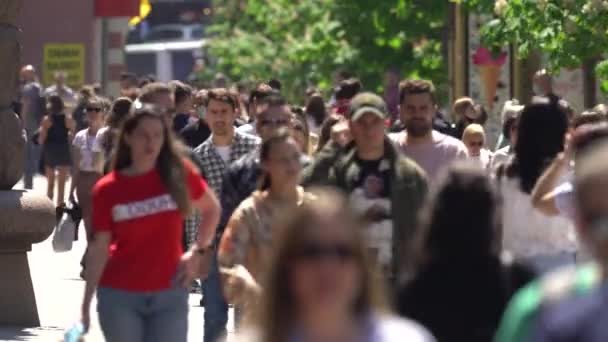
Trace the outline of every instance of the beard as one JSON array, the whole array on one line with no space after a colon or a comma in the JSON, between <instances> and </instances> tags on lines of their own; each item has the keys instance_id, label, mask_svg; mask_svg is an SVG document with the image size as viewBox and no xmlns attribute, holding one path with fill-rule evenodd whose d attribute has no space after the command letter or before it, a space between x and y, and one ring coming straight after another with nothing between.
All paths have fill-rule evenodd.
<instances>
[{"instance_id":1,"label":"beard","mask_svg":"<svg viewBox=\"0 0 608 342\"><path fill-rule=\"evenodd\" d=\"M432 129L432 123L428 121L419 119L414 119L405 122L406 126L406 130L408 134L414 137L422 137L427 135Z\"/></svg>"}]
</instances>

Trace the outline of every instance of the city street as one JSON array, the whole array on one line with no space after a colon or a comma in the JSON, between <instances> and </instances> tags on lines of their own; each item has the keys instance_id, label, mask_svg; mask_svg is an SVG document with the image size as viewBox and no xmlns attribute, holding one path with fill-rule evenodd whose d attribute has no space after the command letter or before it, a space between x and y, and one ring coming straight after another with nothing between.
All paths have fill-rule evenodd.
<instances>
[{"instance_id":1,"label":"city street","mask_svg":"<svg viewBox=\"0 0 608 342\"><path fill-rule=\"evenodd\" d=\"M74 243L73 250L66 253L54 253L51 244L51 236L45 242L33 246L33 250L28 255L41 324L40 328L0 327L0 341L62 341L64 331L79 319L79 310L84 288L84 283L79 277L80 267L79 262L85 247L84 240L80 240ZM192 294L190 298L189 331L189 341L202 341L203 335L203 309L199 304L201 298L200 294ZM92 304L92 325L90 333L86 337L86 342L102 342L103 338L97 320L95 309L96 303ZM44 194L46 190L46 180L42 177L36 177L34 191ZM23 188L19 183L15 188ZM81 237L84 231L81 226ZM229 330L233 326L230 321Z\"/></svg>"}]
</instances>

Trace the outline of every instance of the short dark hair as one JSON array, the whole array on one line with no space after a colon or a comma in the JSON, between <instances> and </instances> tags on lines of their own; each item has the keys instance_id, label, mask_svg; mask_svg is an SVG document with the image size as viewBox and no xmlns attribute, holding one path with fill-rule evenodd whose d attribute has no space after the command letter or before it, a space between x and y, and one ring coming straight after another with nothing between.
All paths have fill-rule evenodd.
<instances>
[{"instance_id":1,"label":"short dark hair","mask_svg":"<svg viewBox=\"0 0 608 342\"><path fill-rule=\"evenodd\" d=\"M205 103L206 108L208 106L211 100L222 102L230 105L236 111L238 107L238 102L237 98L234 93L225 88L216 88L208 91Z\"/></svg>"},{"instance_id":2,"label":"short dark hair","mask_svg":"<svg viewBox=\"0 0 608 342\"><path fill-rule=\"evenodd\" d=\"M263 104L267 105L270 107L285 106L288 104L286 99L280 94L276 93L272 93L267 96L261 99L260 103Z\"/></svg>"},{"instance_id":3,"label":"short dark hair","mask_svg":"<svg viewBox=\"0 0 608 342\"><path fill-rule=\"evenodd\" d=\"M259 83L251 90L249 98L249 103L253 103L254 101L258 101L268 96L274 92L276 92L277 91L273 89L266 83L261 82L263 83Z\"/></svg>"},{"instance_id":4,"label":"short dark hair","mask_svg":"<svg viewBox=\"0 0 608 342\"><path fill-rule=\"evenodd\" d=\"M362 85L359 79L355 78L350 78L342 81L340 83L335 90L335 98L338 100L348 100L353 98L362 90Z\"/></svg>"},{"instance_id":5,"label":"short dark hair","mask_svg":"<svg viewBox=\"0 0 608 342\"><path fill-rule=\"evenodd\" d=\"M53 113L57 113L61 112L65 109L65 105L63 99L57 94L53 94L49 96L48 95L47 101L49 106L49 110Z\"/></svg>"},{"instance_id":6,"label":"short dark hair","mask_svg":"<svg viewBox=\"0 0 608 342\"><path fill-rule=\"evenodd\" d=\"M120 82L128 82L132 85L135 86L138 84L138 80L136 74L131 72L122 72L120 76Z\"/></svg>"},{"instance_id":7,"label":"short dark hair","mask_svg":"<svg viewBox=\"0 0 608 342\"><path fill-rule=\"evenodd\" d=\"M162 94L171 94L171 90L168 85L160 82L154 82L145 85L142 89L141 93L139 98L141 102L146 103L154 103L156 96Z\"/></svg>"},{"instance_id":8,"label":"short dark hair","mask_svg":"<svg viewBox=\"0 0 608 342\"><path fill-rule=\"evenodd\" d=\"M189 98L193 97L193 88L190 86L181 82L177 83L175 83L173 88L174 100L176 106L181 104Z\"/></svg>"},{"instance_id":9,"label":"short dark hair","mask_svg":"<svg viewBox=\"0 0 608 342\"><path fill-rule=\"evenodd\" d=\"M399 100L402 105L407 95L418 94L423 94L427 93L430 94L433 103L436 104L436 91L434 86L432 82L427 80L403 80L399 85Z\"/></svg>"},{"instance_id":10,"label":"short dark hair","mask_svg":"<svg viewBox=\"0 0 608 342\"><path fill-rule=\"evenodd\" d=\"M268 85L273 89L279 91L283 90L282 89L282 83L277 79L272 79L268 81Z\"/></svg>"}]
</instances>

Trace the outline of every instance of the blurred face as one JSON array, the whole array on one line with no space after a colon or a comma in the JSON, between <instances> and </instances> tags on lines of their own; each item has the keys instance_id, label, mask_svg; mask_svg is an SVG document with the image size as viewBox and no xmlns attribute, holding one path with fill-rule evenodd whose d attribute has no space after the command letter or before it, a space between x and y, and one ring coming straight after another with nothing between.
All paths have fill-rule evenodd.
<instances>
[{"instance_id":1,"label":"blurred face","mask_svg":"<svg viewBox=\"0 0 608 342\"><path fill-rule=\"evenodd\" d=\"M475 109L474 106L469 106L465 109L464 114L465 118L469 119L470 121L474 121L478 119L480 115L479 114Z\"/></svg>"},{"instance_id":2,"label":"blurred face","mask_svg":"<svg viewBox=\"0 0 608 342\"><path fill-rule=\"evenodd\" d=\"M295 252L295 261L291 269L290 286L297 307L301 314L314 315L322 315L346 312L350 310L360 289L359 287L361 274L355 258L355 252L350 231L351 227L336 215L334 217L324 218L320 222L309 227L310 235L302 244L301 250Z\"/></svg>"},{"instance_id":3,"label":"blurred face","mask_svg":"<svg viewBox=\"0 0 608 342\"><path fill-rule=\"evenodd\" d=\"M64 85L65 81L65 74L61 73L57 73L55 76L55 83L58 85Z\"/></svg>"},{"instance_id":4,"label":"blurred face","mask_svg":"<svg viewBox=\"0 0 608 342\"><path fill-rule=\"evenodd\" d=\"M236 118L236 114L233 108L230 104L217 100L211 99L208 104L205 119L213 134L217 136L226 136L234 134L234 127L233 125Z\"/></svg>"},{"instance_id":5,"label":"blurred face","mask_svg":"<svg viewBox=\"0 0 608 342\"><path fill-rule=\"evenodd\" d=\"M350 130L353 138L357 146L357 149L361 151L372 151L383 148L385 136L385 124L384 120L373 113L364 113L362 117L355 121L350 121Z\"/></svg>"},{"instance_id":6,"label":"blurred face","mask_svg":"<svg viewBox=\"0 0 608 342\"><path fill-rule=\"evenodd\" d=\"M287 141L275 144L271 147L269 156L267 160L262 161L262 166L266 174L268 174L273 185L280 184L288 187L290 186L295 187L298 185L302 166L300 161L301 155L300 145L292 138L287 140Z\"/></svg>"},{"instance_id":7,"label":"blurred face","mask_svg":"<svg viewBox=\"0 0 608 342\"><path fill-rule=\"evenodd\" d=\"M475 157L480 156L480 154L481 150L484 145L484 139L482 136L474 135L472 136L466 138L468 139L465 139L465 144L468 150L469 154L469 156Z\"/></svg>"},{"instance_id":8,"label":"blurred face","mask_svg":"<svg viewBox=\"0 0 608 342\"><path fill-rule=\"evenodd\" d=\"M434 114L436 109L430 93L423 93L421 94L407 94L401 104L400 110L402 122L406 125L406 129L408 134L414 137L423 137L431 133Z\"/></svg>"},{"instance_id":9,"label":"blurred face","mask_svg":"<svg viewBox=\"0 0 608 342\"><path fill-rule=\"evenodd\" d=\"M102 104L88 104L85 109L86 109L87 120L89 124L93 126L97 126L101 124L103 120L103 114L104 116L103 109L101 105Z\"/></svg>"},{"instance_id":10,"label":"blurred face","mask_svg":"<svg viewBox=\"0 0 608 342\"><path fill-rule=\"evenodd\" d=\"M292 123L291 120L291 113L288 106L274 106L270 107L266 106L260 106L265 110L259 114L256 122L257 128L257 132L263 141L267 140L271 136L279 129L283 127L291 128Z\"/></svg>"},{"instance_id":11,"label":"blurred face","mask_svg":"<svg viewBox=\"0 0 608 342\"><path fill-rule=\"evenodd\" d=\"M136 128L129 134L125 135L125 140L131 151L131 158L135 164L137 162L146 163L155 163L160 153L161 148L165 140L161 118L147 117L140 118L140 120Z\"/></svg>"},{"instance_id":12,"label":"blurred face","mask_svg":"<svg viewBox=\"0 0 608 342\"><path fill-rule=\"evenodd\" d=\"M193 109L194 105L194 101L192 96L188 96L186 99L185 98L181 104L180 102L179 108L180 109L178 109L180 113L187 113L189 114Z\"/></svg>"},{"instance_id":13,"label":"blurred face","mask_svg":"<svg viewBox=\"0 0 608 342\"><path fill-rule=\"evenodd\" d=\"M174 105L174 101L173 97L171 93L167 92L168 93L160 93L155 96L153 104L167 110L166 115L170 116L174 111L175 110Z\"/></svg>"},{"instance_id":14,"label":"blurred face","mask_svg":"<svg viewBox=\"0 0 608 342\"><path fill-rule=\"evenodd\" d=\"M300 148L301 151L307 151L308 149L308 145L306 133L304 124L302 123L298 120L294 120L292 126L292 136L297 143Z\"/></svg>"}]
</instances>

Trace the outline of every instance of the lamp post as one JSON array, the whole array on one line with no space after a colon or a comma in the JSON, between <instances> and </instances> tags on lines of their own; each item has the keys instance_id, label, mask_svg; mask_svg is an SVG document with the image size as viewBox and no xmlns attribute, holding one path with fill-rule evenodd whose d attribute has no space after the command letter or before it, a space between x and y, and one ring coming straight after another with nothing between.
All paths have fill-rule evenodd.
<instances>
[{"instance_id":1,"label":"lamp post","mask_svg":"<svg viewBox=\"0 0 608 342\"><path fill-rule=\"evenodd\" d=\"M19 117L11 110L11 103L16 97L18 82L18 72L20 61L19 31L16 25L17 18L22 5L22 0L1 0L0 5L0 273L2 277L0 284L0 325L12 325L28 327L40 325L27 256L27 252L31 250L31 245L45 240L51 234L54 223L54 206L49 198L26 191L11 190L23 175L26 139Z\"/></svg>"}]
</instances>

